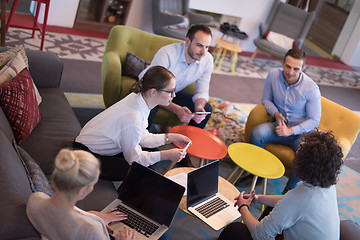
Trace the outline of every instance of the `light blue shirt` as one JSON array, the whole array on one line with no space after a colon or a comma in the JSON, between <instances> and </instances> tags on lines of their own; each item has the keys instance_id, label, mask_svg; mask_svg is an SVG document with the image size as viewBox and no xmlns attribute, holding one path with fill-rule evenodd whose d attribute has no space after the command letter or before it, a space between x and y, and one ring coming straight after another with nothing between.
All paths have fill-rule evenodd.
<instances>
[{"instance_id":1,"label":"light blue shirt","mask_svg":"<svg viewBox=\"0 0 360 240\"><path fill-rule=\"evenodd\" d=\"M338 240L340 236L340 223L335 185L325 188L305 183L301 183L297 188L291 190L280 198L269 215L264 218L260 222L253 225L251 233L253 240L259 240L268 239L283 231L284 235L284 239L289 240L303 239L330 240Z\"/></svg>"},{"instance_id":2,"label":"light blue shirt","mask_svg":"<svg viewBox=\"0 0 360 240\"><path fill-rule=\"evenodd\" d=\"M175 92L179 92L192 83L196 81L195 86L195 94L193 97L193 102L200 98L204 98L207 102L209 98L209 89L211 76L213 69L213 59L212 55L207 51L200 61L195 61L188 65L185 58L185 42L183 43L174 43L163 47L157 52L152 61L150 65L139 74L139 79L141 79L145 73L150 67L159 65L164 67L173 73L176 78L176 88Z\"/></svg>"},{"instance_id":3,"label":"light blue shirt","mask_svg":"<svg viewBox=\"0 0 360 240\"><path fill-rule=\"evenodd\" d=\"M269 114L273 116L276 112L280 112L286 120L287 126L293 129L295 135L301 134L312 130L318 126L321 118L321 96L319 88L315 82L308 76L301 71L299 81L293 85L288 85L284 77L283 68L277 68L272 70L271 70L267 76L263 92L262 102Z\"/></svg>"}]
</instances>

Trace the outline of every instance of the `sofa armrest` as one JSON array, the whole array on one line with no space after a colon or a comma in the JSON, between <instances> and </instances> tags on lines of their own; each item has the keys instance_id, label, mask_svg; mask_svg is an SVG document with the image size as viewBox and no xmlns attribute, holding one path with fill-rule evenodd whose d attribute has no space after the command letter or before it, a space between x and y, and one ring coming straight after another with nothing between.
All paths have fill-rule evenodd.
<instances>
[{"instance_id":1,"label":"sofa armrest","mask_svg":"<svg viewBox=\"0 0 360 240\"><path fill-rule=\"evenodd\" d=\"M266 109L265 108L262 104L258 104L252 109L247 119L247 121L245 127L245 142L249 142L250 134L253 128L258 125L262 123L267 122L273 121L273 118L268 114Z\"/></svg>"},{"instance_id":2,"label":"sofa armrest","mask_svg":"<svg viewBox=\"0 0 360 240\"><path fill-rule=\"evenodd\" d=\"M28 57L29 63L29 68L30 74L35 84L39 88L58 88L60 85L63 69L63 63L61 59L54 53L35 50L25 50Z\"/></svg>"},{"instance_id":3,"label":"sofa armrest","mask_svg":"<svg viewBox=\"0 0 360 240\"><path fill-rule=\"evenodd\" d=\"M102 78L103 98L105 106L108 107L115 103L120 99L121 92L122 74L122 67L119 54L115 51L111 51L104 54L102 62L102 72L101 70Z\"/></svg>"}]
</instances>

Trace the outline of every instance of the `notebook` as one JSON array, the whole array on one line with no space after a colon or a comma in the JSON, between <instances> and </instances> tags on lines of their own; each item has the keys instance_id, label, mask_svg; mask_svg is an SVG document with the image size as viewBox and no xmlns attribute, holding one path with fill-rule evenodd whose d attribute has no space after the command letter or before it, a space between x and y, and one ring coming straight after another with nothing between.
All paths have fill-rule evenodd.
<instances>
[{"instance_id":1,"label":"notebook","mask_svg":"<svg viewBox=\"0 0 360 240\"><path fill-rule=\"evenodd\" d=\"M121 222L113 223L110 225L114 231L114 237L125 225L136 230L136 239L158 239L168 229L171 224L184 192L185 188L178 184L152 170L137 163L133 162L124 181L120 186L118 198L108 205L102 212L105 212L113 208L117 208L118 210L127 214L128 215L128 219Z\"/></svg>"},{"instance_id":2,"label":"notebook","mask_svg":"<svg viewBox=\"0 0 360 240\"><path fill-rule=\"evenodd\" d=\"M219 160L215 161L188 173L187 186L187 207L189 211L209 225L211 227L217 231L241 216L241 215L234 206L234 202L227 199L222 195L218 191L219 167Z\"/></svg>"}]
</instances>

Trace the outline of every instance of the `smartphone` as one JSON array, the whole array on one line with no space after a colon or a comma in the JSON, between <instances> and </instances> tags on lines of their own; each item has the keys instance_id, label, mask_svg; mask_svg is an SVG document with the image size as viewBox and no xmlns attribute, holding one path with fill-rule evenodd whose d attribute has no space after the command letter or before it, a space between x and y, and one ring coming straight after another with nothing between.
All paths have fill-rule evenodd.
<instances>
[{"instance_id":1,"label":"smartphone","mask_svg":"<svg viewBox=\"0 0 360 240\"><path fill-rule=\"evenodd\" d=\"M211 112L193 112L196 114L207 114L205 115L210 114L211 114Z\"/></svg>"},{"instance_id":2,"label":"smartphone","mask_svg":"<svg viewBox=\"0 0 360 240\"><path fill-rule=\"evenodd\" d=\"M188 147L192 144L192 141L190 140L184 149L184 151L187 151Z\"/></svg>"}]
</instances>

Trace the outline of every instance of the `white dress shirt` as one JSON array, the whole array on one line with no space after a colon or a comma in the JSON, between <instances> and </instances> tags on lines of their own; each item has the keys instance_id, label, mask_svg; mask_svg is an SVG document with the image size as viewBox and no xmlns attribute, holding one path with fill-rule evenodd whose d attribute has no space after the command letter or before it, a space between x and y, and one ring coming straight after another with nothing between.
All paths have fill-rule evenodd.
<instances>
[{"instance_id":1,"label":"white dress shirt","mask_svg":"<svg viewBox=\"0 0 360 240\"><path fill-rule=\"evenodd\" d=\"M153 152L143 151L141 147L148 148L154 148L164 144L165 140L164 134L152 134L147 131L148 121L148 116L150 111L146 103L141 94L131 93L120 101L113 105L96 116L85 125L76 139L76 141L86 146L93 152L101 155L112 156L123 152L125 159L130 165L135 161L145 166L148 166L160 161L160 151Z\"/></svg>"}]
</instances>

